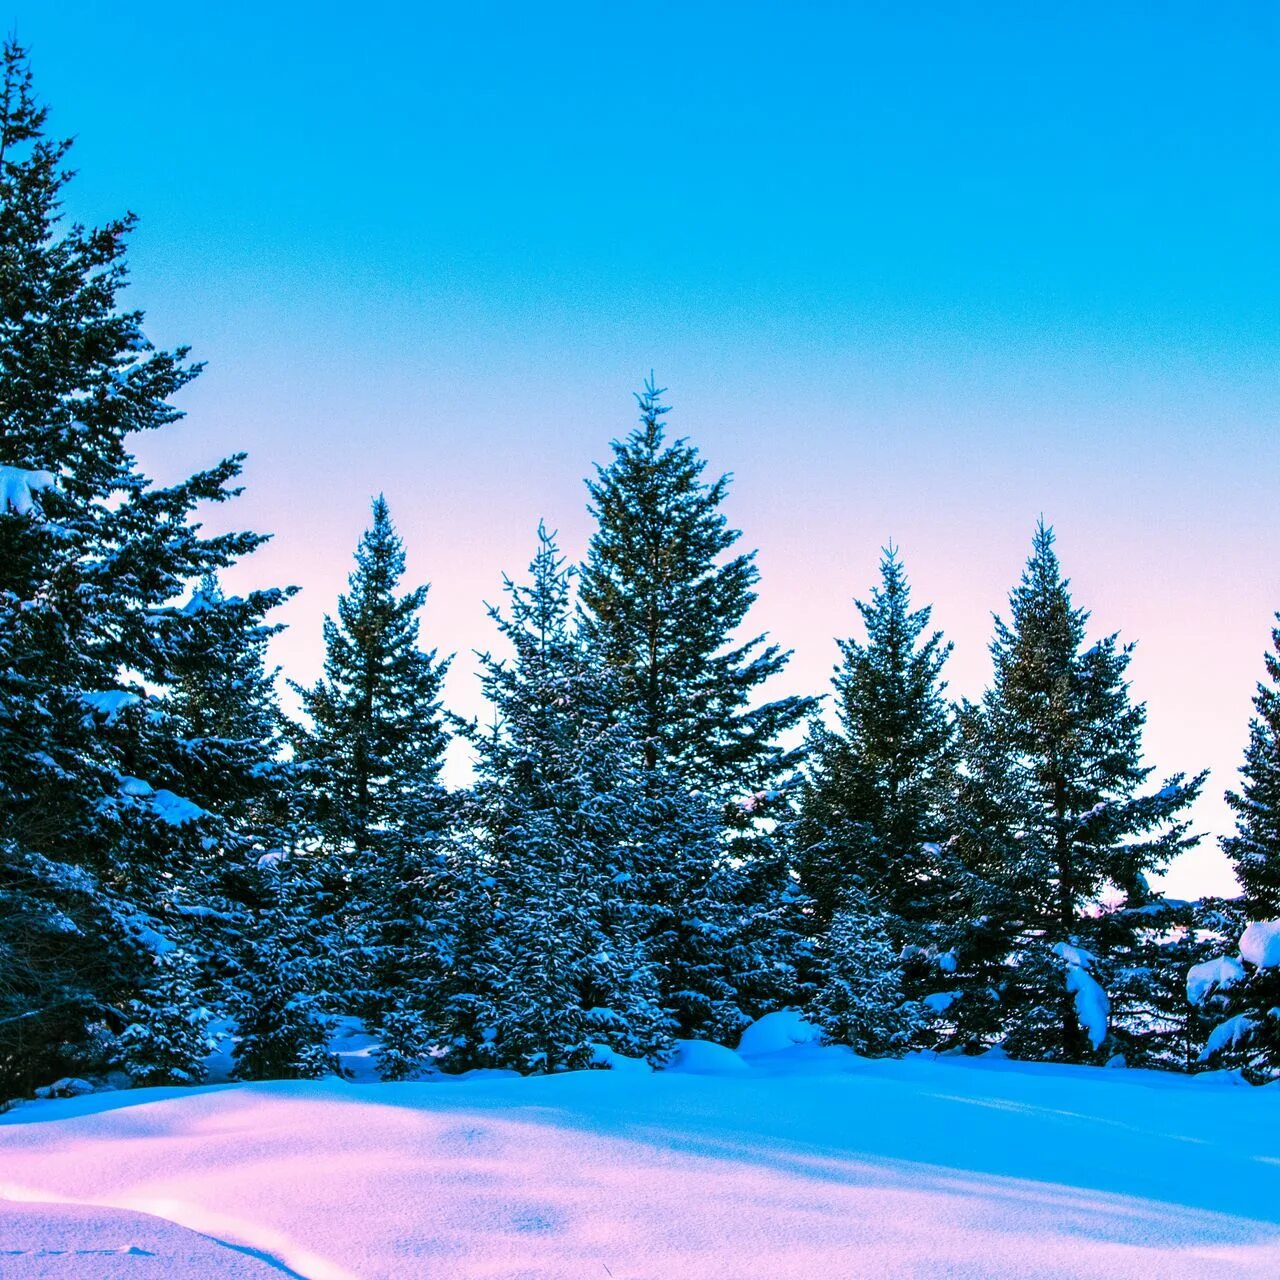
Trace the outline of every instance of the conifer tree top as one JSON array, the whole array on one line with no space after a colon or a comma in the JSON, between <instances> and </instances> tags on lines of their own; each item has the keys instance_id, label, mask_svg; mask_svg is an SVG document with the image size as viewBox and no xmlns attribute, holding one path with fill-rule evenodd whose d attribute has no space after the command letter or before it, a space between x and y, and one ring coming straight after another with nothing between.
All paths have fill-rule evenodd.
<instances>
[{"instance_id":1,"label":"conifer tree top","mask_svg":"<svg viewBox=\"0 0 1280 1280\"><path fill-rule=\"evenodd\" d=\"M662 389L650 379L637 397L641 421L624 440L612 442L613 460L587 482L591 512L598 522L581 578L585 633L607 663L620 673L623 697L640 724L646 768L673 768L694 786L726 796L749 794L768 784L793 762L796 754L778 745L778 737L801 721L813 702L795 697L753 706L760 687L785 666L789 656L760 635L742 641L739 632L753 603L759 575L754 552L731 553L740 536L721 510L731 478L704 479L705 461L686 439L667 440Z\"/></svg>"}]
</instances>

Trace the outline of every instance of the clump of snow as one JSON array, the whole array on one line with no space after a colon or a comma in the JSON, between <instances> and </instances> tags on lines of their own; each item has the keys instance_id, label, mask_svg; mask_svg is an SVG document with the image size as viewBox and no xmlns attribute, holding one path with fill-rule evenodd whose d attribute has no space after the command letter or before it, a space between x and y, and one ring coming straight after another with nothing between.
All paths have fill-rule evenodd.
<instances>
[{"instance_id":1,"label":"clump of snow","mask_svg":"<svg viewBox=\"0 0 1280 1280\"><path fill-rule=\"evenodd\" d=\"M1244 960L1258 968L1280 968L1280 920L1252 922L1244 931L1239 944L1240 953Z\"/></svg>"},{"instance_id":2,"label":"clump of snow","mask_svg":"<svg viewBox=\"0 0 1280 1280\"><path fill-rule=\"evenodd\" d=\"M942 971L947 973L954 972L957 968L958 961L954 951L947 951L938 954L937 959L938 968Z\"/></svg>"},{"instance_id":3,"label":"clump of snow","mask_svg":"<svg viewBox=\"0 0 1280 1280\"><path fill-rule=\"evenodd\" d=\"M958 999L963 995L963 991L954 990L928 994L924 996L921 1002L934 1013L940 1014L944 1012Z\"/></svg>"},{"instance_id":4,"label":"clump of snow","mask_svg":"<svg viewBox=\"0 0 1280 1280\"><path fill-rule=\"evenodd\" d=\"M90 710L104 717L108 725L113 725L123 710L141 703L141 697L136 693L123 690L111 690L96 692L82 692L79 696L79 701Z\"/></svg>"},{"instance_id":5,"label":"clump of snow","mask_svg":"<svg viewBox=\"0 0 1280 1280\"><path fill-rule=\"evenodd\" d=\"M664 1069L668 1071L711 1075L740 1073L749 1070L748 1064L733 1050L710 1041L694 1040L676 1040L674 1053Z\"/></svg>"},{"instance_id":6,"label":"clump of snow","mask_svg":"<svg viewBox=\"0 0 1280 1280\"><path fill-rule=\"evenodd\" d=\"M1053 945L1052 952L1063 960L1067 966L1089 969L1095 958L1091 952L1070 944L1060 942Z\"/></svg>"},{"instance_id":7,"label":"clump of snow","mask_svg":"<svg viewBox=\"0 0 1280 1280\"><path fill-rule=\"evenodd\" d=\"M133 798L144 798L154 794L154 789L145 780L125 775L120 777L119 781L121 794Z\"/></svg>"},{"instance_id":8,"label":"clump of snow","mask_svg":"<svg viewBox=\"0 0 1280 1280\"><path fill-rule=\"evenodd\" d=\"M35 505L35 495L55 486L55 477L51 472L40 470L30 470L7 465L0 465L0 514L11 512L24 516L30 513Z\"/></svg>"},{"instance_id":9,"label":"clump of snow","mask_svg":"<svg viewBox=\"0 0 1280 1280\"><path fill-rule=\"evenodd\" d=\"M592 1047L593 1051L592 1064L596 1066L618 1072L651 1072L653 1067L643 1058L632 1057L621 1053L603 1043L594 1043Z\"/></svg>"},{"instance_id":10,"label":"clump of snow","mask_svg":"<svg viewBox=\"0 0 1280 1280\"><path fill-rule=\"evenodd\" d=\"M1215 992L1230 987L1245 977L1244 968L1234 957L1226 956L1192 966L1188 971L1186 985L1188 1002L1197 1006Z\"/></svg>"},{"instance_id":11,"label":"clump of snow","mask_svg":"<svg viewBox=\"0 0 1280 1280\"><path fill-rule=\"evenodd\" d=\"M179 826L196 821L207 816L207 812L195 803L168 790L156 790L152 798L152 807L159 819L169 825Z\"/></svg>"},{"instance_id":12,"label":"clump of snow","mask_svg":"<svg viewBox=\"0 0 1280 1280\"><path fill-rule=\"evenodd\" d=\"M1229 1018L1212 1030L1198 1059L1202 1063L1224 1049L1232 1047L1249 1039L1256 1027L1254 1020L1241 1014Z\"/></svg>"},{"instance_id":13,"label":"clump of snow","mask_svg":"<svg viewBox=\"0 0 1280 1280\"><path fill-rule=\"evenodd\" d=\"M95 1086L84 1079L73 1077L64 1077L49 1085L38 1088L34 1091L37 1098L48 1099L77 1097L95 1092Z\"/></svg>"},{"instance_id":14,"label":"clump of snow","mask_svg":"<svg viewBox=\"0 0 1280 1280\"><path fill-rule=\"evenodd\" d=\"M1063 960L1066 967L1066 983L1068 991L1073 994L1077 1017L1096 1051L1106 1038L1110 1009L1109 999L1105 991L1088 970L1095 957L1090 952L1066 943L1059 942L1052 947L1053 953Z\"/></svg>"},{"instance_id":15,"label":"clump of snow","mask_svg":"<svg viewBox=\"0 0 1280 1280\"><path fill-rule=\"evenodd\" d=\"M784 1009L764 1015L745 1029L740 1038L738 1053L744 1056L757 1056L774 1053L801 1045L817 1042L821 1039L821 1030L795 1009Z\"/></svg>"}]
</instances>

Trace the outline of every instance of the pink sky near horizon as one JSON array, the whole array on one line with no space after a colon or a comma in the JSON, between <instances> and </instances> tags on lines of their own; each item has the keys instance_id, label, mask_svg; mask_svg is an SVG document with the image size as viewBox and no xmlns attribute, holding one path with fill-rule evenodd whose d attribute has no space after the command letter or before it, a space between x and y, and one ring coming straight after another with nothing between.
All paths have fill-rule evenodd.
<instances>
[{"instance_id":1,"label":"pink sky near horizon","mask_svg":"<svg viewBox=\"0 0 1280 1280\"><path fill-rule=\"evenodd\" d=\"M852 596L864 597L877 579L879 550L891 538L902 550L917 604L932 603L935 622L956 645L946 673L955 696L978 697L990 674L991 613L1004 612L1040 513L1057 528L1059 554L1095 635L1113 631L1138 642L1131 668L1134 696L1148 703L1147 759L1157 774L1213 770L1194 817L1206 842L1172 868L1166 883L1175 896L1232 891L1233 879L1216 841L1231 825L1221 792L1234 781L1279 586L1259 570L1265 507L1249 501L1247 449L1185 434L1175 468L1144 456L1142 443L1098 426L1065 439L1026 415L1025 433L1008 444L1009 391L952 377L931 403L888 405L819 385L766 406L767 366L751 381L711 379L670 351L670 433L690 435L708 457L709 470L735 473L727 513L748 547L758 547L762 583L749 623L795 653L771 694L825 692L836 653L834 637L858 630ZM162 475L245 443L251 447L244 497L217 514L216 520L277 533L232 579L231 586L292 582L304 589L279 615L288 625L274 654L294 679L315 679L323 656L319 623L344 587L372 493L385 491L408 550L408 581L433 584L422 619L424 644L458 654L445 691L450 709L469 716L482 712L473 653L496 642L483 605L500 597L502 572L520 575L532 554L535 524L544 517L571 559L582 557L590 531L582 478L636 418L631 392L648 369L630 375L605 360L558 395L528 396L526 379L541 367L469 369L358 380L355 355L334 346L329 375L310 391L285 379L278 393L296 415L288 432L250 430L271 405L237 422L233 371L218 361L185 396L189 425L142 447ZM375 430L358 427L373 387ZM449 769L455 782L467 774L459 747ZM1244 545L1254 557L1228 554Z\"/></svg>"}]
</instances>

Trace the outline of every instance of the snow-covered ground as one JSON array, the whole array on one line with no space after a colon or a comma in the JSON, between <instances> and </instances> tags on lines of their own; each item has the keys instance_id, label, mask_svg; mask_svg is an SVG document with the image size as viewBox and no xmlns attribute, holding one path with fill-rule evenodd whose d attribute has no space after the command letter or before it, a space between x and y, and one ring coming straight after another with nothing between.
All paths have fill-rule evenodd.
<instances>
[{"instance_id":1,"label":"snow-covered ground","mask_svg":"<svg viewBox=\"0 0 1280 1280\"><path fill-rule=\"evenodd\" d=\"M1017 1065L996 1058L871 1061L808 1044L777 1050L777 1037L758 1034L745 1057L689 1046L669 1071L596 1071L533 1079L490 1077L407 1084L311 1082L129 1091L26 1104L0 1119L0 1267L4 1280L304 1276L311 1280L499 1277L637 1280L825 1280L829 1277L1208 1277L1280 1275L1280 1088L1255 1089L1223 1077L1184 1078L1145 1072Z\"/></svg>"}]
</instances>

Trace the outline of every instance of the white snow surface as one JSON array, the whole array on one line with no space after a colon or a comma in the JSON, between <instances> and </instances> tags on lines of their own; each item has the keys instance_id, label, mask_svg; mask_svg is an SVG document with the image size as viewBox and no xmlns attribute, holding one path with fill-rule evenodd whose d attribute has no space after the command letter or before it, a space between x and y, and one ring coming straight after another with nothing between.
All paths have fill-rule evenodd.
<instances>
[{"instance_id":1,"label":"white snow surface","mask_svg":"<svg viewBox=\"0 0 1280 1280\"><path fill-rule=\"evenodd\" d=\"M1214 992L1227 989L1245 977L1243 966L1234 957L1224 956L1192 966L1187 973L1187 996L1190 1004L1199 1005Z\"/></svg>"},{"instance_id":2,"label":"white snow surface","mask_svg":"<svg viewBox=\"0 0 1280 1280\"><path fill-rule=\"evenodd\" d=\"M1259 968L1273 968L1280 967L1280 920L1253 922L1245 930L1240 940L1239 947L1241 956L1248 962Z\"/></svg>"},{"instance_id":3,"label":"white snow surface","mask_svg":"<svg viewBox=\"0 0 1280 1280\"><path fill-rule=\"evenodd\" d=\"M530 1079L478 1076L455 1083L354 1084L337 1080L126 1091L23 1104L0 1118L0 1267L6 1280L126 1277L215 1280L287 1274L314 1280L495 1280L517 1276L527 1280L823 1280L848 1277L1059 1277L1080 1280L1276 1277L1280 1267L1280 1092L1239 1086L1229 1072L1191 1078L1141 1071L1017 1064L997 1056L873 1061L811 1043L756 1058L731 1074L590 1071Z\"/></svg>"}]
</instances>

